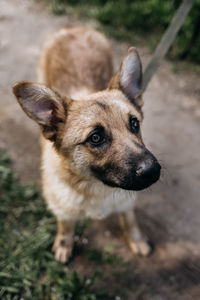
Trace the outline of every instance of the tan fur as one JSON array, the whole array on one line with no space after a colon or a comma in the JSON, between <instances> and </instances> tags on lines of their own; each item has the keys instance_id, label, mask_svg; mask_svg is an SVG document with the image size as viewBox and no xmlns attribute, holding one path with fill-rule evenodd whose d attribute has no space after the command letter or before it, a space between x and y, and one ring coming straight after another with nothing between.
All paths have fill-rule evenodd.
<instances>
[{"instance_id":1,"label":"tan fur","mask_svg":"<svg viewBox=\"0 0 200 300\"><path fill-rule=\"evenodd\" d=\"M143 115L141 110L142 102L141 93L133 90L129 77L133 76L131 66L122 64L119 71L112 79L108 86L112 73L112 57L110 44L103 35L91 29L82 27L65 27L49 36L43 46L39 62L38 81L49 87L39 86L25 82L17 84L13 89L23 110L40 125L43 134L41 142L42 146L42 179L43 193L49 207L58 218L58 232L53 250L58 261L65 262L71 254L74 222L78 219L88 217L96 219L102 219L115 212L122 213L130 227L136 226L134 214L126 216L127 212L133 209L135 201L135 191L108 186L94 176L91 170L91 166L98 169L115 162L117 169L109 174L109 178L119 185L123 178L118 169L128 170L127 161L128 152L133 152L136 156L141 154L141 150L144 145L141 134L135 135L131 133L128 127L130 114L142 122ZM92 129L99 124L105 128L112 139L112 147L107 144L102 148L93 148L85 142ZM147 255L150 250L139 233L139 228L134 231L138 233L140 245L138 247L138 238L135 244L133 230L126 229L127 236L133 246L131 251ZM138 68L141 64L139 57L135 49L131 48L128 55L132 53L130 59L132 64L136 63ZM36 101L32 103L33 94L37 88L40 94ZM39 100L43 106L43 111L38 115ZM136 93L135 99L130 99L131 93ZM124 68L128 69L128 73L124 75ZM64 235L67 242L63 243ZM123 88L119 83L123 82ZM27 108L32 111L26 112Z\"/></svg>"},{"instance_id":2,"label":"tan fur","mask_svg":"<svg viewBox=\"0 0 200 300\"><path fill-rule=\"evenodd\" d=\"M92 92L101 90L105 88L112 74L112 57L110 45L103 35L91 29L82 27L67 27L61 29L50 36L44 44L39 62L38 81L54 89L59 91L61 95L67 95L73 98L73 96L76 92L84 89L88 92Z\"/></svg>"},{"instance_id":3,"label":"tan fur","mask_svg":"<svg viewBox=\"0 0 200 300\"><path fill-rule=\"evenodd\" d=\"M66 257L70 257L72 253L73 241L73 235L74 227L75 223L71 221L69 222L62 220L58 220L57 225L57 233L56 237L52 250L55 254L55 256L56 260L61 262L64 263L66 262Z\"/></svg>"}]
</instances>

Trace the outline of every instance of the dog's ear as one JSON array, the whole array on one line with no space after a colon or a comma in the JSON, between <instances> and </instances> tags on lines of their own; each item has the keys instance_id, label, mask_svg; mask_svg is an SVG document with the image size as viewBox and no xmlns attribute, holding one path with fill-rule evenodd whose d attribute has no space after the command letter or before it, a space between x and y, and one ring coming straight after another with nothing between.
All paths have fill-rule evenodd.
<instances>
[{"instance_id":1,"label":"dog's ear","mask_svg":"<svg viewBox=\"0 0 200 300\"><path fill-rule=\"evenodd\" d=\"M35 83L22 81L14 85L13 92L22 108L28 116L37 122L40 126L45 137L51 140L55 140L57 131L60 125L65 122L65 105L61 97L50 89L42 85Z\"/></svg>"},{"instance_id":2,"label":"dog's ear","mask_svg":"<svg viewBox=\"0 0 200 300\"><path fill-rule=\"evenodd\" d=\"M132 47L130 47L127 54L124 58L122 62L119 70L114 76L111 80L108 87L110 89L120 89L128 98L131 102L137 106L142 106L142 103L143 104L141 95L142 93L142 66L140 58L136 48Z\"/></svg>"}]
</instances>

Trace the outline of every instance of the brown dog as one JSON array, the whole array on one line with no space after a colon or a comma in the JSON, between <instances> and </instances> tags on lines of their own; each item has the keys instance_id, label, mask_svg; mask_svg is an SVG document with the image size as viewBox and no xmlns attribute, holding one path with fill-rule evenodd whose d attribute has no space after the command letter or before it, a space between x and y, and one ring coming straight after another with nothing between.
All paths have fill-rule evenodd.
<instances>
[{"instance_id":1,"label":"brown dog","mask_svg":"<svg viewBox=\"0 0 200 300\"><path fill-rule=\"evenodd\" d=\"M142 121L142 70L140 58L135 48L130 48L119 69L108 85L112 72L112 58L110 45L103 35L91 29L80 27L66 27L51 35L44 45L40 59L39 72L39 82L42 84L27 82L16 83L13 90L21 106L28 116L39 124L42 134L42 171L43 193L49 207L58 218L58 231L53 248L57 261L66 262L71 254L73 243L73 236L74 224L77 219L88 217L98 219L104 218L113 213L120 213L120 220L130 247L135 254L148 255L151 249L137 227L133 209L135 201L135 191L146 188L158 180L160 175L160 166L155 157L146 149L141 136L140 125Z\"/></svg>"}]
</instances>

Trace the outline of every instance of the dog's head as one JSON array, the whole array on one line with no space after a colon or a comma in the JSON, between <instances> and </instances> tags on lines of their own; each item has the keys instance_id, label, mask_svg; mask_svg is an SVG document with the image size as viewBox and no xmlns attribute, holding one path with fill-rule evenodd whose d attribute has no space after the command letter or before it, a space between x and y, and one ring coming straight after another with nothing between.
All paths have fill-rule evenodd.
<instances>
[{"instance_id":1,"label":"dog's head","mask_svg":"<svg viewBox=\"0 0 200 300\"><path fill-rule=\"evenodd\" d=\"M147 150L142 139L141 133L142 113L142 70L140 58L135 48L130 48L127 55L124 59L119 70L111 80L107 89L101 92L85 97L81 100L73 100L62 97L50 89L37 83L21 82L15 85L13 90L20 104L25 112L40 125L43 134L45 138L51 140L54 145L57 152L72 171L79 176L88 178L95 177L107 185L114 187L119 187L128 190L141 190L148 187L159 179L161 166L151 152Z\"/></svg>"}]
</instances>

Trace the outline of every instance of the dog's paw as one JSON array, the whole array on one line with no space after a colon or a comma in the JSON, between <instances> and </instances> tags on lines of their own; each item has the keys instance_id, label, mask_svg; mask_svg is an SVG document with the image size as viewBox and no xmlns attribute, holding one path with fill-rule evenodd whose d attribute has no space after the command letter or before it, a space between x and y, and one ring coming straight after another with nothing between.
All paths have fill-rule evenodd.
<instances>
[{"instance_id":1,"label":"dog's paw","mask_svg":"<svg viewBox=\"0 0 200 300\"><path fill-rule=\"evenodd\" d=\"M130 238L128 241L128 244L131 251L135 254L141 256L145 256L143 257L150 255L152 252L152 248L149 243L149 242L144 239L145 240L141 240L135 241L134 240Z\"/></svg>"},{"instance_id":2,"label":"dog's paw","mask_svg":"<svg viewBox=\"0 0 200 300\"><path fill-rule=\"evenodd\" d=\"M55 240L54 244L52 248L53 253L54 251L56 261L60 262L61 263L66 263L68 261L72 254L72 245L67 245L66 240L61 236L57 236Z\"/></svg>"}]
</instances>

